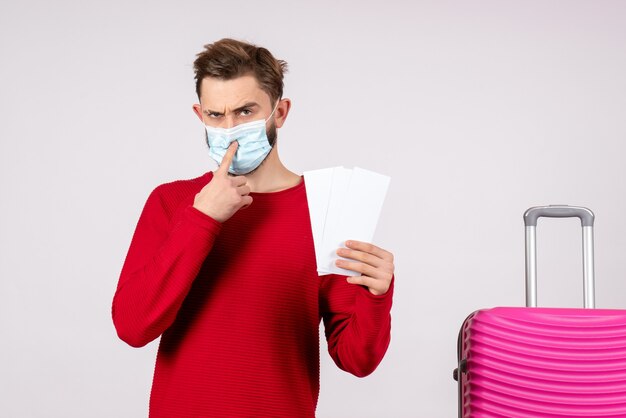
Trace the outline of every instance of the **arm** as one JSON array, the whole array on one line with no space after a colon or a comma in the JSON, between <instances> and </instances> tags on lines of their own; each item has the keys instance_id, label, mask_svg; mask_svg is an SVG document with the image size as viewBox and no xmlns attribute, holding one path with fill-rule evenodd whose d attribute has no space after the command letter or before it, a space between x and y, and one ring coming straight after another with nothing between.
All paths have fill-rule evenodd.
<instances>
[{"instance_id":1,"label":"arm","mask_svg":"<svg viewBox=\"0 0 626 418\"><path fill-rule=\"evenodd\" d=\"M228 176L228 169L238 146L236 142L231 144L222 162L210 180L194 198L194 204L185 208L180 221L170 229L169 211L161 196L161 188L157 187L149 196L136 228L120 277L112 308L113 321L119 337L131 346L140 347L155 339L171 326L205 259L211 250L222 224L236 212L252 203L245 176Z\"/></svg>"},{"instance_id":2,"label":"arm","mask_svg":"<svg viewBox=\"0 0 626 418\"><path fill-rule=\"evenodd\" d=\"M221 224L191 206L186 207L179 222L170 228L170 219L160 193L161 188L156 188L148 198L137 225L120 276L112 307L112 317L119 337L130 345L136 347L143 346L160 336L173 322L206 257L210 251L221 228Z\"/></svg>"},{"instance_id":3,"label":"arm","mask_svg":"<svg viewBox=\"0 0 626 418\"><path fill-rule=\"evenodd\" d=\"M336 260L336 265L361 274L355 277L331 276L322 283L321 299L324 303L322 310L330 355L340 368L362 378L373 372L383 358L389 344L391 323L390 311L392 304L394 269L395 271L393 254L370 243L348 240L345 248L338 249L337 254L345 258Z\"/></svg>"},{"instance_id":4,"label":"arm","mask_svg":"<svg viewBox=\"0 0 626 418\"><path fill-rule=\"evenodd\" d=\"M374 371L384 356L390 341L391 319L390 312L392 304L393 286L393 279L387 292L381 295L374 295L365 287L348 283L344 276L328 275L321 278L320 297L321 311L324 322L329 353L339 368L360 377L367 376Z\"/></svg>"}]
</instances>

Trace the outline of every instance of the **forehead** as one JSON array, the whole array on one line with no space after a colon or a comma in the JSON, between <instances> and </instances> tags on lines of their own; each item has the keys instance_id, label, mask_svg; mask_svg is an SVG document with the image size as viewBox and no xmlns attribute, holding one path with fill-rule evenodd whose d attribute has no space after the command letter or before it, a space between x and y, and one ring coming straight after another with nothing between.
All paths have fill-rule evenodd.
<instances>
[{"instance_id":1,"label":"forehead","mask_svg":"<svg viewBox=\"0 0 626 418\"><path fill-rule=\"evenodd\" d=\"M215 109L237 107L243 103L252 102L258 103L262 106L270 104L270 96L261 89L255 77L251 75L245 75L229 80L224 80L211 77L206 77L202 80L201 87L201 101L204 107Z\"/></svg>"}]
</instances>

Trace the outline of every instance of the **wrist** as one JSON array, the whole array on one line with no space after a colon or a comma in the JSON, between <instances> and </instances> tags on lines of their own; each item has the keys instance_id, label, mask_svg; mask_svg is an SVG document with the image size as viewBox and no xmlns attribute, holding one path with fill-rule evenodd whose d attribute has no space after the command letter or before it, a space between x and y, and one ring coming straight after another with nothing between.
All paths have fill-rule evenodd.
<instances>
[{"instance_id":1,"label":"wrist","mask_svg":"<svg viewBox=\"0 0 626 418\"><path fill-rule=\"evenodd\" d=\"M220 223L223 223L224 221L220 216L216 215L214 211L210 208L203 207L194 202L195 203L191 206L201 212L207 216Z\"/></svg>"}]
</instances>

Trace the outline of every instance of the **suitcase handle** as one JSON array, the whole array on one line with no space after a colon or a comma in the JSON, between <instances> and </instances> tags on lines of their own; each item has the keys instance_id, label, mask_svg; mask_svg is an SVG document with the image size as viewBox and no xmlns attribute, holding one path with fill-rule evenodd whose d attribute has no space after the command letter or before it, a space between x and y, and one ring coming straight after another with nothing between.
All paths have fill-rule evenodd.
<instances>
[{"instance_id":1,"label":"suitcase handle","mask_svg":"<svg viewBox=\"0 0 626 418\"><path fill-rule=\"evenodd\" d=\"M526 234L526 307L537 307L537 284L536 241L536 231L537 221L539 217L555 217L559 218L572 217L577 217L581 220L581 224L583 233L583 286L584 308L595 308L595 292L593 234L594 215L592 211L587 208L581 207L562 205L552 205L548 206L533 207L527 210L524 215L524 219Z\"/></svg>"},{"instance_id":2,"label":"suitcase handle","mask_svg":"<svg viewBox=\"0 0 626 418\"><path fill-rule=\"evenodd\" d=\"M565 218L578 217L581 221L581 226L593 226L594 222L594 215L592 211L586 208L566 205L552 205L548 206L533 207L527 210L524 215L524 221L526 226L536 226L539 217Z\"/></svg>"}]
</instances>

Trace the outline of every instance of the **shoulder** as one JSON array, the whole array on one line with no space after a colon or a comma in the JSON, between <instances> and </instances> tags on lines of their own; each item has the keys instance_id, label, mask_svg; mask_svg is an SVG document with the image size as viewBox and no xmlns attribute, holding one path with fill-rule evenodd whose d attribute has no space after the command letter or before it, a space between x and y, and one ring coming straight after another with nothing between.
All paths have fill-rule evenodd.
<instances>
[{"instance_id":1,"label":"shoulder","mask_svg":"<svg viewBox=\"0 0 626 418\"><path fill-rule=\"evenodd\" d=\"M187 179L176 180L160 184L153 189L148 198L148 202L157 205L170 214L176 210L182 203L193 199L198 192L212 179L213 173L209 171L198 177Z\"/></svg>"},{"instance_id":2,"label":"shoulder","mask_svg":"<svg viewBox=\"0 0 626 418\"><path fill-rule=\"evenodd\" d=\"M203 188L213 176L213 173L209 171L200 176L190 179L186 179L176 180L160 184L154 188L153 193L166 194L179 194Z\"/></svg>"}]
</instances>

